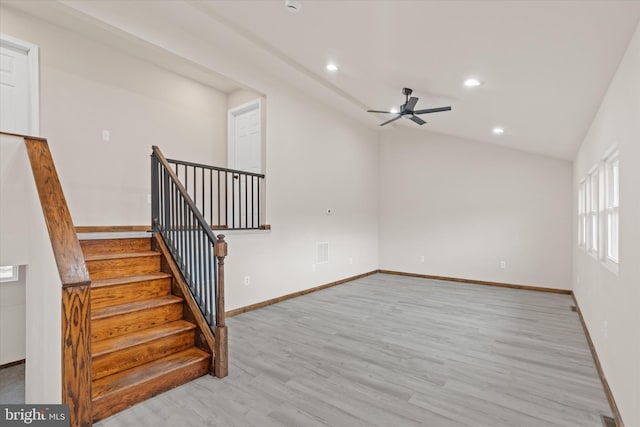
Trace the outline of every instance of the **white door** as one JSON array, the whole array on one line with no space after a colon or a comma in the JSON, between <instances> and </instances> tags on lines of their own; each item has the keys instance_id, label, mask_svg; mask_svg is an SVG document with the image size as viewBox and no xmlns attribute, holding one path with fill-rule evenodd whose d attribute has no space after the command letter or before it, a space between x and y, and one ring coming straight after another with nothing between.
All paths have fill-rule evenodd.
<instances>
[{"instance_id":1,"label":"white door","mask_svg":"<svg viewBox=\"0 0 640 427\"><path fill-rule=\"evenodd\" d=\"M39 135L38 122L38 51L35 45L4 35L0 35L0 131L35 136Z\"/></svg>"},{"instance_id":2,"label":"white door","mask_svg":"<svg viewBox=\"0 0 640 427\"><path fill-rule=\"evenodd\" d=\"M229 111L229 142L228 147L229 157L228 168L241 171L255 173L261 173L261 110L260 99L244 105ZM233 174L230 182L227 212L228 212L228 226L238 228L250 228L259 226L258 212L260 200L258 194L259 181L257 177L239 174Z\"/></svg>"},{"instance_id":3,"label":"white door","mask_svg":"<svg viewBox=\"0 0 640 427\"><path fill-rule=\"evenodd\" d=\"M260 100L236 108L229 111L229 168L244 171L257 173L261 173L261 137Z\"/></svg>"}]
</instances>

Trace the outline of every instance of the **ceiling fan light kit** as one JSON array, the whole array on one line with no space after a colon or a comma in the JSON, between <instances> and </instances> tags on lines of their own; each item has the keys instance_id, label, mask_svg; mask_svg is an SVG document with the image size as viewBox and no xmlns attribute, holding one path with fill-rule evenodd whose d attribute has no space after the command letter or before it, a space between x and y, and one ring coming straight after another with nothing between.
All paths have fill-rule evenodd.
<instances>
[{"instance_id":1,"label":"ceiling fan light kit","mask_svg":"<svg viewBox=\"0 0 640 427\"><path fill-rule=\"evenodd\" d=\"M419 110L414 109L418 101L417 97L408 98L413 92L413 90L409 88L403 88L402 93L405 97L405 103L401 105L399 111L366 110L369 112L388 114L398 114L397 116L380 124L380 126L383 126L404 117L416 123L421 126L427 123L417 115L426 114L447 111L451 111L451 106Z\"/></svg>"}]
</instances>

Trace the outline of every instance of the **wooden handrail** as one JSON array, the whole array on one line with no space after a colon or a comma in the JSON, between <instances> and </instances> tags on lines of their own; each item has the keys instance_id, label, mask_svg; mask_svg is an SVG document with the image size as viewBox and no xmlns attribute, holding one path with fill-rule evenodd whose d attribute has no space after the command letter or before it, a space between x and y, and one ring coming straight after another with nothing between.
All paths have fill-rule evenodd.
<instances>
[{"instance_id":1,"label":"wooden handrail","mask_svg":"<svg viewBox=\"0 0 640 427\"><path fill-rule=\"evenodd\" d=\"M53 251L62 286L62 402L69 405L71 426L88 426L92 425L91 406L91 364L90 341L90 278L84 260L82 251L46 139L30 137L24 137L26 148Z\"/></svg>"},{"instance_id":2,"label":"wooden handrail","mask_svg":"<svg viewBox=\"0 0 640 427\"><path fill-rule=\"evenodd\" d=\"M179 179L158 147L154 145L152 147L153 153L166 170L178 189L185 197L185 201L189 207L194 213L197 219L202 225L206 225L207 223L200 212L191 199L188 194L188 191L184 187ZM216 242L217 238L210 228L211 227L203 227L204 232L208 235L212 242ZM155 223L151 225L155 228Z\"/></svg>"},{"instance_id":3,"label":"wooden handrail","mask_svg":"<svg viewBox=\"0 0 640 427\"><path fill-rule=\"evenodd\" d=\"M85 265L84 258L75 230L51 154L46 140L25 138L26 147L44 216L49 233L58 270L63 287L82 286L90 282L89 274Z\"/></svg>"}]
</instances>

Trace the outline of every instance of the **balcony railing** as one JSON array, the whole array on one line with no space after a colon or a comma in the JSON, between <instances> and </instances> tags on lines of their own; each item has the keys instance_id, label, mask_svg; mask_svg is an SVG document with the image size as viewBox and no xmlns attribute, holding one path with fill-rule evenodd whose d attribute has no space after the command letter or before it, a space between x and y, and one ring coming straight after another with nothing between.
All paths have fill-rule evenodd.
<instances>
[{"instance_id":1,"label":"balcony railing","mask_svg":"<svg viewBox=\"0 0 640 427\"><path fill-rule=\"evenodd\" d=\"M264 209L264 187L265 175L183 161L168 159L168 162L195 204L211 227L215 229L237 230L264 229L263 215Z\"/></svg>"}]
</instances>

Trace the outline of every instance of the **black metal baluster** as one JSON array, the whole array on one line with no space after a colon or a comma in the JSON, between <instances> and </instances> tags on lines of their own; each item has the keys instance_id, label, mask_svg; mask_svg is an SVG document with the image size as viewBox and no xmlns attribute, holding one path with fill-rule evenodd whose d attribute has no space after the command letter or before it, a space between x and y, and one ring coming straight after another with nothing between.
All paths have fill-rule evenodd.
<instances>
[{"instance_id":1,"label":"black metal baluster","mask_svg":"<svg viewBox=\"0 0 640 427\"><path fill-rule=\"evenodd\" d=\"M178 257L180 257L180 242L179 240L180 236L178 232L178 225L179 221L178 216L178 205L176 197L176 184L172 180L170 189L172 212L172 220L171 225L172 227L173 237L175 244L175 252Z\"/></svg>"},{"instance_id":2,"label":"black metal baluster","mask_svg":"<svg viewBox=\"0 0 640 427\"><path fill-rule=\"evenodd\" d=\"M255 177L252 176L251 181L251 227L255 229L255 223L254 219L255 215L255 207L254 202L255 198L254 187Z\"/></svg>"},{"instance_id":3,"label":"black metal baluster","mask_svg":"<svg viewBox=\"0 0 640 427\"><path fill-rule=\"evenodd\" d=\"M224 200L225 206L224 213L225 211L225 222L224 224L226 228L229 228L230 223L228 217L229 210L228 209L228 172L224 172L225 181L224 192L225 196Z\"/></svg>"},{"instance_id":4,"label":"black metal baluster","mask_svg":"<svg viewBox=\"0 0 640 427\"><path fill-rule=\"evenodd\" d=\"M188 182L188 172L187 167L188 166L184 165L184 187L188 194L189 185Z\"/></svg>"},{"instance_id":5,"label":"black metal baluster","mask_svg":"<svg viewBox=\"0 0 640 427\"><path fill-rule=\"evenodd\" d=\"M205 275L206 289L204 297L205 305L204 303L205 309L203 311L208 324L209 322L209 311L210 313L209 300L210 300L209 296L211 292L210 272L209 253L209 248L210 244L209 239L205 239L203 250L203 264L205 268L204 273Z\"/></svg>"},{"instance_id":6,"label":"black metal baluster","mask_svg":"<svg viewBox=\"0 0 640 427\"><path fill-rule=\"evenodd\" d=\"M196 250L197 254L196 257L197 261L198 281L201 291L200 301L202 302L202 297L205 291L205 283L203 279L202 251L203 231L203 226L197 222L196 218L196 239L197 243Z\"/></svg>"},{"instance_id":7,"label":"black metal baluster","mask_svg":"<svg viewBox=\"0 0 640 427\"><path fill-rule=\"evenodd\" d=\"M192 288L196 288L193 285L194 276L193 267L193 243L192 226L191 222L192 216L191 212L189 212L186 217L187 221L187 233L186 231L187 244L188 254L187 252L189 269L190 280L192 284ZM185 211L187 207L186 202L186 198L183 203L185 204Z\"/></svg>"},{"instance_id":8,"label":"black metal baluster","mask_svg":"<svg viewBox=\"0 0 640 427\"><path fill-rule=\"evenodd\" d=\"M151 195L152 201L151 216L151 222L152 230L157 232L158 230L159 213L158 212L159 208L158 206L159 200L157 199L159 190L158 185L158 165L156 161L155 154L151 154Z\"/></svg>"},{"instance_id":9,"label":"black metal baluster","mask_svg":"<svg viewBox=\"0 0 640 427\"><path fill-rule=\"evenodd\" d=\"M186 271L184 263L185 255L184 250L185 246L184 235L184 229L183 224L184 220L183 215L183 206L181 202L183 200L179 197L179 193L176 185L176 204L178 208L178 214L177 218L178 218L177 230L179 235L180 241L180 251L179 249L180 257L180 262L183 268Z\"/></svg>"},{"instance_id":10,"label":"black metal baluster","mask_svg":"<svg viewBox=\"0 0 640 427\"><path fill-rule=\"evenodd\" d=\"M244 212L245 224L245 228L248 228L248 181L247 183L248 175L244 173L244 193L245 203ZM242 218L242 213L241 216Z\"/></svg>"},{"instance_id":11,"label":"black metal baluster","mask_svg":"<svg viewBox=\"0 0 640 427\"><path fill-rule=\"evenodd\" d=\"M209 169L209 215L210 213L209 222L209 226L213 226L213 169Z\"/></svg>"},{"instance_id":12,"label":"black metal baluster","mask_svg":"<svg viewBox=\"0 0 640 427\"><path fill-rule=\"evenodd\" d=\"M206 196L205 189L206 191L205 182L205 169L200 167L198 167L198 171L200 179L201 190L202 208L201 213L205 220L207 219L207 211L208 207L206 201Z\"/></svg>"},{"instance_id":13,"label":"black metal baluster","mask_svg":"<svg viewBox=\"0 0 640 427\"><path fill-rule=\"evenodd\" d=\"M196 166L192 166L193 172L193 197L196 207L198 207L197 198L198 193L197 190L196 170ZM187 190L187 194L189 194L188 189Z\"/></svg>"}]
</instances>

